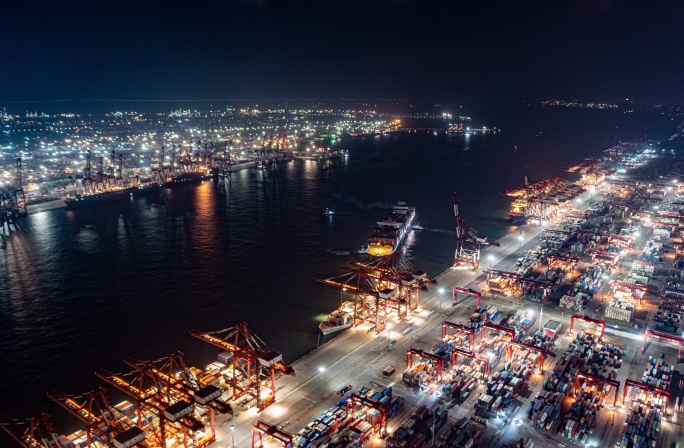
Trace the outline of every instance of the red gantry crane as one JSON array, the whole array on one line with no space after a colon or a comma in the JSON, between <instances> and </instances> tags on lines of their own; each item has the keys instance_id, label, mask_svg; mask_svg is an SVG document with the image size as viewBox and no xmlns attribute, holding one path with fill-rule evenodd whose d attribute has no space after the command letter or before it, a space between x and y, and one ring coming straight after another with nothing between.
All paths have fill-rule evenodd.
<instances>
[{"instance_id":1,"label":"red gantry crane","mask_svg":"<svg viewBox=\"0 0 684 448\"><path fill-rule=\"evenodd\" d=\"M426 352L420 349L416 349L411 347L407 352L406 359L406 368L411 367L413 363L413 355L415 355L430 361L434 363L437 371L436 382L440 382L442 377L443 367L443 361L442 357L437 355Z\"/></svg>"},{"instance_id":2,"label":"red gantry crane","mask_svg":"<svg viewBox=\"0 0 684 448\"><path fill-rule=\"evenodd\" d=\"M159 420L158 426L148 435L148 440L152 446L165 448L169 440L174 439L184 447L196 447L194 433L203 429L204 425L192 416L193 405L185 400L183 396L178 391L164 387L149 366L123 374L117 374L104 369L96 370L96 375L136 401L138 427L142 430L143 422L152 415L156 415Z\"/></svg>"},{"instance_id":3,"label":"red gantry crane","mask_svg":"<svg viewBox=\"0 0 684 448\"><path fill-rule=\"evenodd\" d=\"M258 420L256 424L252 425L252 448L259 448L263 447L262 435L265 435L279 442L283 448L293 448L293 439L292 435L280 429L275 426L262 421Z\"/></svg>"},{"instance_id":4,"label":"red gantry crane","mask_svg":"<svg viewBox=\"0 0 684 448\"><path fill-rule=\"evenodd\" d=\"M623 394L623 405L624 405L631 386L653 394L657 394L661 395L665 397L665 414L667 414L667 409L670 397L670 391L657 387L653 385L629 379L626 379L625 382Z\"/></svg>"},{"instance_id":5,"label":"red gantry crane","mask_svg":"<svg viewBox=\"0 0 684 448\"><path fill-rule=\"evenodd\" d=\"M587 316L573 315L571 317L570 325L569 334L572 334L576 320L580 320L600 326L601 330L599 341L600 343L604 336L606 325L605 321L592 318Z\"/></svg>"},{"instance_id":6,"label":"red gantry crane","mask_svg":"<svg viewBox=\"0 0 684 448\"><path fill-rule=\"evenodd\" d=\"M653 337L673 342L676 342L679 346L677 358L677 363L679 363L681 359L682 346L684 345L684 338L680 337L648 329L647 329L645 333L641 352L644 354L646 348L647 342L649 337Z\"/></svg>"},{"instance_id":7,"label":"red gantry crane","mask_svg":"<svg viewBox=\"0 0 684 448\"><path fill-rule=\"evenodd\" d=\"M152 361L143 361L132 358L126 358L125 363L138 370L148 368L166 388L174 389L180 393L186 402L192 402L207 407L209 411L211 435L206 444L216 441L215 420L215 412L228 413L232 412L231 406L220 399L222 393L220 389L213 385L201 385L197 380L188 367L181 352L177 352L167 357Z\"/></svg>"},{"instance_id":8,"label":"red gantry crane","mask_svg":"<svg viewBox=\"0 0 684 448\"><path fill-rule=\"evenodd\" d=\"M454 348L451 353L451 363L452 369L456 364L457 358L459 355L473 359L476 359L482 362L484 366L483 372L486 376L489 372L489 357L481 353L472 353L474 352L456 348Z\"/></svg>"},{"instance_id":9,"label":"red gantry crane","mask_svg":"<svg viewBox=\"0 0 684 448\"><path fill-rule=\"evenodd\" d=\"M252 395L257 401L257 406L260 411L275 401L275 373L294 375L294 370L288 365L283 362L281 353L269 349L263 341L249 329L245 322L232 327L212 332L189 331L192 336L229 352L233 355L231 384L233 391L233 397L237 398L246 393ZM240 369L245 376L246 386L240 386L238 379L238 373ZM266 393L262 397L262 381L265 382Z\"/></svg>"},{"instance_id":10,"label":"red gantry crane","mask_svg":"<svg viewBox=\"0 0 684 448\"><path fill-rule=\"evenodd\" d=\"M49 415L45 414L23 421L14 419L8 415L0 412L0 427L23 448L51 448L59 445L55 432L49 421Z\"/></svg>"},{"instance_id":11,"label":"red gantry crane","mask_svg":"<svg viewBox=\"0 0 684 448\"><path fill-rule=\"evenodd\" d=\"M471 227L467 226L466 222L461 218L458 203L457 195L454 191L453 195L454 205L454 212L456 223L457 245L454 260L454 266L458 266L464 263L469 263L473 265L473 269L477 269L480 264L480 252L483 245L487 247L494 246L500 246L499 242L490 241L485 237L479 236L477 230Z\"/></svg>"},{"instance_id":12,"label":"red gantry crane","mask_svg":"<svg viewBox=\"0 0 684 448\"><path fill-rule=\"evenodd\" d=\"M602 386L609 385L614 388L614 401L613 405L616 406L620 388L620 383L617 381L602 377L597 376L589 373L583 372L578 372L575 377L574 384L575 390L578 391L580 386L580 378L584 379L587 382L592 382L600 384Z\"/></svg>"},{"instance_id":13,"label":"red gantry crane","mask_svg":"<svg viewBox=\"0 0 684 448\"><path fill-rule=\"evenodd\" d=\"M451 328L455 330L459 330L464 332L469 333L469 345L468 349L471 353L474 349L475 333L475 328L468 327L462 324L453 323L446 320L442 325L442 341L447 337L447 329Z\"/></svg>"},{"instance_id":14,"label":"red gantry crane","mask_svg":"<svg viewBox=\"0 0 684 448\"><path fill-rule=\"evenodd\" d=\"M81 421L86 425L86 448L90 448L96 440L105 445L111 444L116 448L148 447L145 434L142 429L134 425L131 419L122 413L115 407L111 405L104 388L101 387L87 393L78 395L70 395L58 390L48 391L48 397Z\"/></svg>"},{"instance_id":15,"label":"red gantry crane","mask_svg":"<svg viewBox=\"0 0 684 448\"><path fill-rule=\"evenodd\" d=\"M539 354L538 363L539 370L543 373L544 371L545 354L545 350L527 344L522 342L512 342L510 347L517 347L520 349L527 350L535 352Z\"/></svg>"},{"instance_id":16,"label":"red gantry crane","mask_svg":"<svg viewBox=\"0 0 684 448\"><path fill-rule=\"evenodd\" d=\"M474 296L476 300L476 308L480 308L481 298L481 292L479 292L469 288L454 287L452 293L452 307L457 304L457 299L458 293L465 295Z\"/></svg>"},{"instance_id":17,"label":"red gantry crane","mask_svg":"<svg viewBox=\"0 0 684 448\"><path fill-rule=\"evenodd\" d=\"M349 395L346 401L346 409L345 418L349 417L350 414L354 412L355 406L357 403L372 409L374 409L379 412L381 416L379 432L381 434L386 434L387 421L389 417L389 402L384 406L379 402L370 400L360 395L359 392L355 392ZM364 440L360 441L364 443Z\"/></svg>"}]
</instances>

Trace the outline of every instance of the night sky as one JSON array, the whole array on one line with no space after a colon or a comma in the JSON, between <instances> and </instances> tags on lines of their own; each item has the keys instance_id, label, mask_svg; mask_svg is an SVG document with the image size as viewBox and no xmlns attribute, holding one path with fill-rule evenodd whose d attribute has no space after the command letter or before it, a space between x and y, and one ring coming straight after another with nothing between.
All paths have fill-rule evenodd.
<instances>
[{"instance_id":1,"label":"night sky","mask_svg":"<svg viewBox=\"0 0 684 448\"><path fill-rule=\"evenodd\" d=\"M381 0L349 1L338 0L130 1L4 1L0 2L0 101L112 99L149 100L158 99L275 98L538 99L558 98L591 101L618 101L627 98L650 103L681 104L684 93L684 1L641 1L579 0L575 1Z\"/></svg>"}]
</instances>

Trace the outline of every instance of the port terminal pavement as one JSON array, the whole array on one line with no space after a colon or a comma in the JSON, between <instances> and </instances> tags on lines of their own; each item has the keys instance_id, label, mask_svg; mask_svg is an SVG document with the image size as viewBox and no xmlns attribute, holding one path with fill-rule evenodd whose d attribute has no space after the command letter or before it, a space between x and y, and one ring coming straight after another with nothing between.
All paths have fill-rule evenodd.
<instances>
[{"instance_id":1,"label":"port terminal pavement","mask_svg":"<svg viewBox=\"0 0 684 448\"><path fill-rule=\"evenodd\" d=\"M275 425L293 435L341 399L335 392L349 383L356 389L365 385L393 386L394 395L405 398L404 407L387 423L389 433L419 404L435 405L438 401L437 394L408 387L400 380L405 364L405 353L411 347L429 349L441 338L441 324L446 320L457 322L467 319L475 308L474 298L468 298L451 308L450 289L455 286L481 289L485 278L482 269L450 268L438 276L439 286L421 294L419 310L401 320L392 315L392 327L378 336L362 326L348 330L293 363L296 376L278 378L277 383L277 402L258 414L256 409L236 409L237 416L229 420L217 420L217 440L214 447L251 447L251 425L259 419ZM577 447L581 446L558 435L555 429L545 432L531 428L526 414L531 402L541 389L544 375L535 374L529 379L527 392L518 398L518 406L504 418L492 418L480 442L482 447L497 446L523 438L533 441L535 447ZM640 379L650 356L659 356L663 353L670 364L675 364L677 350L670 343L650 342L646 353L641 355L644 328L635 329L633 324L616 323L607 327L606 340L611 343L627 345L627 354L617 380L623 383L626 378ZM483 251L482 268L493 267L502 270L512 270L518 257L525 251L538 247L544 227L530 225L503 236L499 241L501 247L490 247ZM481 303L494 303L503 314L521 309L534 311L541 325L550 318L563 322L563 330L557 341L555 353L562 354L575 336L568 333L571 311L561 309L554 305L544 305L543 318L539 319L540 305L507 296L486 294ZM629 411L618 406L618 409L602 409L598 426L588 442L596 446L614 446ZM681 420L675 413L662 427L659 446L674 446L681 429ZM475 414L476 399L472 397L448 410L451 422ZM603 305L598 298L606 293L600 290L584 313L589 316L602 317L596 310ZM638 253L647 239L646 234L625 259L624 263ZM651 294L650 308L643 321L648 322L655 309L656 294ZM389 365L396 367L396 373L390 377L382 376L382 370ZM545 375L553 370L556 358L546 358ZM365 444L371 447L384 446L384 440L374 438ZM585 206L591 200L588 194L580 198ZM485 389L480 386L472 395L476 396ZM279 446L264 439L266 446ZM610 278L620 275L617 269ZM448 292L439 294L440 287Z\"/></svg>"}]
</instances>

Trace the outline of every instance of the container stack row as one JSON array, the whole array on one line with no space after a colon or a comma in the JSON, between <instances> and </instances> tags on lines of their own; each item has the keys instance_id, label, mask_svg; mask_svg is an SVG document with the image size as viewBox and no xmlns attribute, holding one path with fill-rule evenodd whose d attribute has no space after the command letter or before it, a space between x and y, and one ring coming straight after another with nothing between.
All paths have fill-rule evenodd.
<instances>
[{"instance_id":1,"label":"container stack row","mask_svg":"<svg viewBox=\"0 0 684 448\"><path fill-rule=\"evenodd\" d=\"M402 374L402 381L409 386L413 386L415 387L430 383L435 380L437 372L435 366L430 362L419 362L414 364L410 367L406 368Z\"/></svg>"},{"instance_id":2,"label":"container stack row","mask_svg":"<svg viewBox=\"0 0 684 448\"><path fill-rule=\"evenodd\" d=\"M575 392L575 398L568 412L564 417L563 436L576 443L586 444L588 438L598 422L598 415L604 399L608 393L617 393L610 385L591 381L584 381ZM618 371L622 364L622 359L626 354L624 346L598 343L597 339L592 335L587 335L582 344L577 347L579 353L585 364L578 370L591 374L596 377L612 380L617 380Z\"/></svg>"},{"instance_id":3,"label":"container stack row","mask_svg":"<svg viewBox=\"0 0 684 448\"><path fill-rule=\"evenodd\" d=\"M483 362L477 359L468 359L465 364L460 364L454 369L451 381L442 386L441 391L443 395L454 398L460 402L464 402L484 379Z\"/></svg>"},{"instance_id":4,"label":"container stack row","mask_svg":"<svg viewBox=\"0 0 684 448\"><path fill-rule=\"evenodd\" d=\"M477 407L481 409L492 413L496 413L506 408L510 403L525 387L528 379L531 374L540 354L526 350L519 349L514 351L511 359L495 372L487 383L487 389L478 397Z\"/></svg>"},{"instance_id":5,"label":"container stack row","mask_svg":"<svg viewBox=\"0 0 684 448\"><path fill-rule=\"evenodd\" d=\"M639 291L617 290L611 298L611 300L605 310L605 315L606 317L622 321L629 322L633 319L634 313L640 300L643 295L643 291Z\"/></svg>"},{"instance_id":6,"label":"container stack row","mask_svg":"<svg viewBox=\"0 0 684 448\"><path fill-rule=\"evenodd\" d=\"M652 358L649 363L644 372L641 379L641 382L666 390L670 390L670 384L672 379L673 367L667 363L661 358Z\"/></svg>"},{"instance_id":7,"label":"container stack row","mask_svg":"<svg viewBox=\"0 0 684 448\"><path fill-rule=\"evenodd\" d=\"M578 311L586 308L588 304L592 297L593 296L584 292L579 291L572 295L563 295L560 300L560 307L572 310Z\"/></svg>"},{"instance_id":8,"label":"container stack row","mask_svg":"<svg viewBox=\"0 0 684 448\"><path fill-rule=\"evenodd\" d=\"M478 445L482 436L482 431L469 424L467 418L462 418L453 424L441 435L435 445L437 448L445 447L452 448L471 448Z\"/></svg>"},{"instance_id":9,"label":"container stack row","mask_svg":"<svg viewBox=\"0 0 684 448\"><path fill-rule=\"evenodd\" d=\"M550 430L559 418L563 403L572 389L574 380L577 374L583 370L588 360L588 352L594 344L593 336L581 331L565 353L561 356L552 372L542 383L542 390L532 402L528 415L533 427L544 430Z\"/></svg>"},{"instance_id":10,"label":"container stack row","mask_svg":"<svg viewBox=\"0 0 684 448\"><path fill-rule=\"evenodd\" d=\"M386 439L386 446L389 448L420 448L430 444L432 439L433 427L435 435L448 420L448 410L444 407L439 408L432 411L422 404L421 406L412 411L409 417L403 420L399 427Z\"/></svg>"},{"instance_id":11,"label":"container stack row","mask_svg":"<svg viewBox=\"0 0 684 448\"><path fill-rule=\"evenodd\" d=\"M517 311L515 315L506 318L501 321L500 325L516 330L515 339L518 340L525 334L536 321L536 317L532 313L525 311L523 312Z\"/></svg>"},{"instance_id":12,"label":"container stack row","mask_svg":"<svg viewBox=\"0 0 684 448\"><path fill-rule=\"evenodd\" d=\"M657 443L663 419L663 411L665 404L664 398L648 392L639 391L634 399L631 403L631 411L625 422L620 438L615 446L627 448L658 447Z\"/></svg>"},{"instance_id":13,"label":"container stack row","mask_svg":"<svg viewBox=\"0 0 684 448\"><path fill-rule=\"evenodd\" d=\"M600 386L584 383L576 393L575 401L572 403L568 412L564 417L563 436L576 443L582 444L586 444L589 436L598 423L598 414L603 401L605 390Z\"/></svg>"},{"instance_id":14,"label":"container stack row","mask_svg":"<svg viewBox=\"0 0 684 448\"><path fill-rule=\"evenodd\" d=\"M662 296L657 308L652 324L653 330L676 333L679 333L684 313L684 278L679 271L669 276Z\"/></svg>"},{"instance_id":15,"label":"container stack row","mask_svg":"<svg viewBox=\"0 0 684 448\"><path fill-rule=\"evenodd\" d=\"M375 408L356 403L353 409L349 409L349 414L347 407L349 398L345 398L336 405L327 410L295 435L294 440L294 446L298 448L337 448L360 447L372 434L377 433L382 422L382 414L376 407L383 408L391 418L403 405L403 400L399 397L392 397L392 387L387 388L382 391L364 387L354 394L375 403Z\"/></svg>"}]
</instances>

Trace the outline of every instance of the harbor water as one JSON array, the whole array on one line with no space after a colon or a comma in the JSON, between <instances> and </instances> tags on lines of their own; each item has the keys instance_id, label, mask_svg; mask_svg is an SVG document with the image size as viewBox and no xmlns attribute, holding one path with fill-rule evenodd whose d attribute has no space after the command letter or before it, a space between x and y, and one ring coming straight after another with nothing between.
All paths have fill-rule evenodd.
<instances>
[{"instance_id":1,"label":"harbor water","mask_svg":"<svg viewBox=\"0 0 684 448\"><path fill-rule=\"evenodd\" d=\"M49 402L44 392L55 387L70 393L84 392L102 384L92 373L99 368L126 372L122 360L128 356L151 360L181 349L192 363L202 366L214 360L217 350L188 336L188 329L219 330L243 321L290 362L318 344L318 323L350 295L312 281L313 275L340 275L336 268L352 258L328 254L327 249L337 247L357 248L365 244L373 226L392 202L401 200L416 207L416 221L426 229L410 233L404 257L433 276L451 265L455 244L452 192L458 192L463 217L483 234L496 239L510 228L506 213L511 199L499 194L522 183L526 165L531 183L559 174L560 168L600 153L617 139L630 140L642 136L646 124L654 138L664 138L675 130L669 119L639 117L618 112L530 108L524 104L480 110L480 122L501 128L501 133L470 135L421 132L346 138L341 141L350 154L323 170L317 161L293 160L282 165L278 175L262 175L251 169L235 172L224 189L216 181L167 190L164 194L74 211L56 210L30 215L6 236L6 246L0 249L0 409L21 418L43 411L58 415L57 406ZM326 207L335 211L333 217L321 214Z\"/></svg>"}]
</instances>

